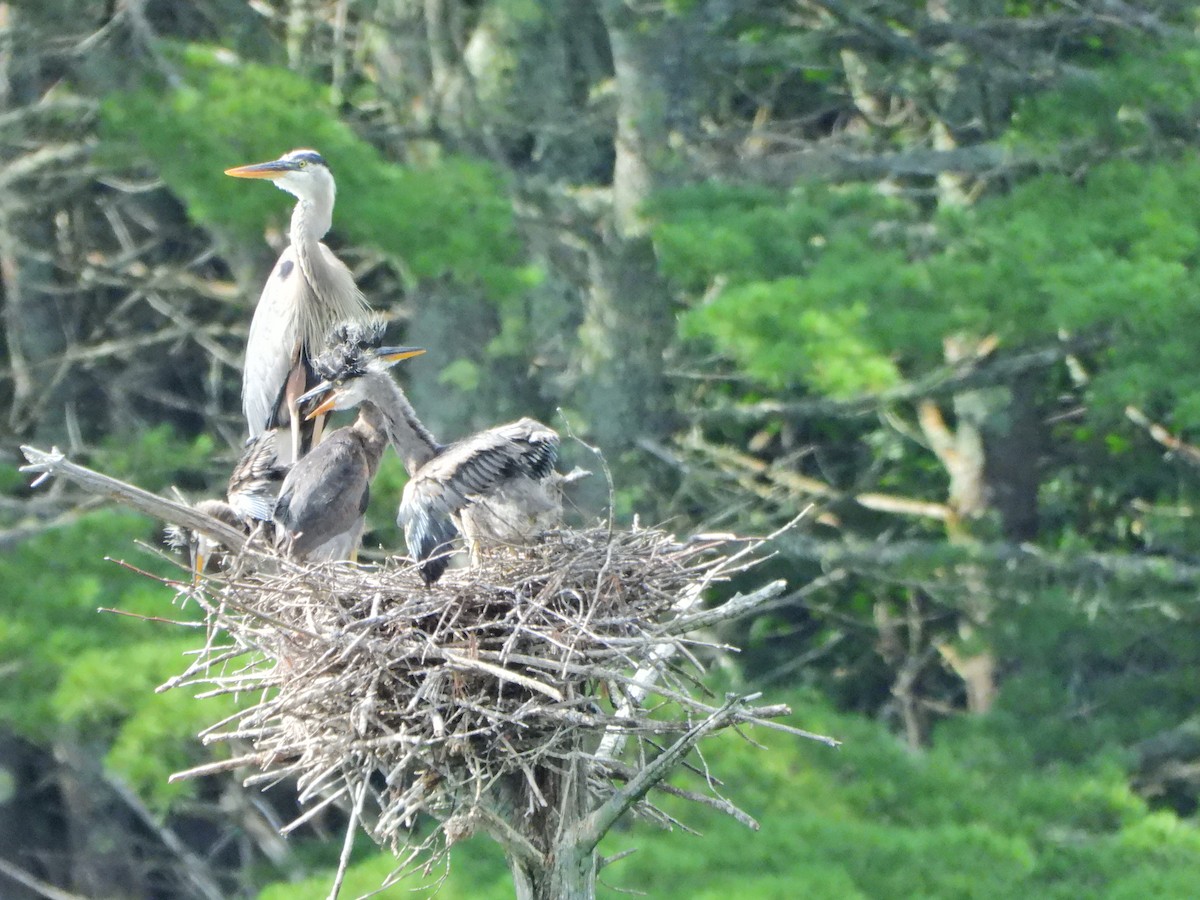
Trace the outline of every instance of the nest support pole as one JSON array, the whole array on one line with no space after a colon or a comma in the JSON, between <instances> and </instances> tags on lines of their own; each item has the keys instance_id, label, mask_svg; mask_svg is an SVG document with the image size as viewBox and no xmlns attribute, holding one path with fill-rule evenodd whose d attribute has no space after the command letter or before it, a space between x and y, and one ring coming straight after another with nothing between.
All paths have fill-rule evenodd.
<instances>
[{"instance_id":1,"label":"nest support pole","mask_svg":"<svg viewBox=\"0 0 1200 900\"><path fill-rule=\"evenodd\" d=\"M595 849L578 841L579 829L587 814L588 764L580 755L559 772L544 768L540 774L544 776L541 792L548 805L526 822L527 837L538 852L531 855L525 847L506 847L506 856L512 876L517 900L594 900L598 864ZM527 803L530 798L521 797L529 788L526 783L513 784L518 794L518 802Z\"/></svg>"}]
</instances>

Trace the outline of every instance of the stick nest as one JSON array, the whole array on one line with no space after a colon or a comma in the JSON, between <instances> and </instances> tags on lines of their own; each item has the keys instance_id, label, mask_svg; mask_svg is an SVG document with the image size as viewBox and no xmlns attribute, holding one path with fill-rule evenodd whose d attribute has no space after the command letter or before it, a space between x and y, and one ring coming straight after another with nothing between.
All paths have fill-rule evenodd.
<instances>
[{"instance_id":1,"label":"stick nest","mask_svg":"<svg viewBox=\"0 0 1200 900\"><path fill-rule=\"evenodd\" d=\"M714 646L687 635L714 618L699 605L707 586L747 567L752 545L726 538L682 543L660 530L613 531L598 528L553 533L535 547L494 553L473 569L452 570L430 589L423 586L414 567L399 559L372 568L340 563L305 567L247 552L231 568L191 592L209 613L209 641L173 686L195 683L253 698L248 708L202 734L206 741L237 741L251 752L177 777L241 766L258 768L248 784L294 777L310 807L286 832L331 802L349 803L375 839L399 851L413 846L411 827L421 811L434 815L446 844L513 814L535 815L546 801L538 772L560 771L581 753L589 760L589 798L602 803L636 771L619 760L636 751L643 760L714 712L691 675ZM499 812L496 787L519 781L522 809ZM781 708L746 709L733 721L762 721ZM720 798L692 796L740 817L745 816ZM666 816L645 799L636 808L665 822ZM652 716L645 711L647 695L665 707Z\"/></svg>"}]
</instances>

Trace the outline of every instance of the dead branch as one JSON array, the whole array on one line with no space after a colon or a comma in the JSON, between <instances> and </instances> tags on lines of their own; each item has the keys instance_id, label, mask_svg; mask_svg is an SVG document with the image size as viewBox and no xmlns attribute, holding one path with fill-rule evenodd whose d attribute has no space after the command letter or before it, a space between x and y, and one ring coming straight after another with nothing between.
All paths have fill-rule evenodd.
<instances>
[{"instance_id":1,"label":"dead branch","mask_svg":"<svg viewBox=\"0 0 1200 900\"><path fill-rule=\"evenodd\" d=\"M21 449L29 463L19 471L38 475L31 485L36 488L49 477L58 476L69 480L86 491L113 499L147 515L166 522L201 533L236 551L241 551L246 547L248 540L245 534L186 505L164 498L81 465L69 461L56 446L49 452L23 445Z\"/></svg>"}]
</instances>

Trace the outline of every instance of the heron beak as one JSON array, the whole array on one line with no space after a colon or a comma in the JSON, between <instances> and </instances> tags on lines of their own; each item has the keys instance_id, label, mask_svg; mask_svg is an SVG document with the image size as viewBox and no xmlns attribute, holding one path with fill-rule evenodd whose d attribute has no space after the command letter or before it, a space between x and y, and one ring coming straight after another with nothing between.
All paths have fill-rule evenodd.
<instances>
[{"instance_id":1,"label":"heron beak","mask_svg":"<svg viewBox=\"0 0 1200 900\"><path fill-rule=\"evenodd\" d=\"M376 357L390 366L400 361L424 354L427 350L423 348L407 347L384 347L378 349L375 353Z\"/></svg>"},{"instance_id":2,"label":"heron beak","mask_svg":"<svg viewBox=\"0 0 1200 900\"><path fill-rule=\"evenodd\" d=\"M302 407L315 400L332 391L335 386L333 382L328 380L320 383L310 390L298 397L296 401L298 407Z\"/></svg>"},{"instance_id":3,"label":"heron beak","mask_svg":"<svg viewBox=\"0 0 1200 900\"><path fill-rule=\"evenodd\" d=\"M319 416L332 411L335 406L339 396L337 391L331 391L327 398L304 416L305 420L311 420Z\"/></svg>"},{"instance_id":4,"label":"heron beak","mask_svg":"<svg viewBox=\"0 0 1200 900\"><path fill-rule=\"evenodd\" d=\"M335 384L330 381L324 381L296 399L297 409L303 409L307 404L324 398L316 407L303 416L305 420L311 420L331 410L336 402L338 395Z\"/></svg>"},{"instance_id":5,"label":"heron beak","mask_svg":"<svg viewBox=\"0 0 1200 900\"><path fill-rule=\"evenodd\" d=\"M205 568L209 560L211 543L205 537L199 536L193 558L192 573L192 584L194 588L199 585L202 579Z\"/></svg>"},{"instance_id":6,"label":"heron beak","mask_svg":"<svg viewBox=\"0 0 1200 900\"><path fill-rule=\"evenodd\" d=\"M269 179L276 179L295 169L294 164L289 161L281 160L272 161L236 167L225 170L226 175L242 178Z\"/></svg>"}]
</instances>

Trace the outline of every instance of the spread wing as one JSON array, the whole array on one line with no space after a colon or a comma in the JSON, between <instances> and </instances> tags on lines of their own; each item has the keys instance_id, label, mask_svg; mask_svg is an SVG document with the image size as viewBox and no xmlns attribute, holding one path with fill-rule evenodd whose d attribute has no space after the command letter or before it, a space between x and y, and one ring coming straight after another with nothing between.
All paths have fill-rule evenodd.
<instances>
[{"instance_id":1,"label":"spread wing","mask_svg":"<svg viewBox=\"0 0 1200 900\"><path fill-rule=\"evenodd\" d=\"M422 573L428 584L438 579L447 565L445 558L430 559L437 554L444 554L447 544L457 532L452 517L469 504L516 477L524 476L540 480L552 474L557 458L559 437L553 430L528 418L479 433L449 446L419 469L405 487L397 521L404 527L410 553L422 563Z\"/></svg>"},{"instance_id":2,"label":"spread wing","mask_svg":"<svg viewBox=\"0 0 1200 900\"><path fill-rule=\"evenodd\" d=\"M246 350L243 375L243 408L251 438L278 424L278 409L288 376L299 357L301 340L298 312L308 290L307 284L296 261L294 249L289 246L280 256L262 291L251 322Z\"/></svg>"},{"instance_id":3,"label":"spread wing","mask_svg":"<svg viewBox=\"0 0 1200 900\"><path fill-rule=\"evenodd\" d=\"M275 431L268 430L258 436L248 440L242 455L229 480L227 491L227 497L230 505L243 520L271 521L282 482L289 468L278 463Z\"/></svg>"},{"instance_id":4,"label":"spread wing","mask_svg":"<svg viewBox=\"0 0 1200 900\"><path fill-rule=\"evenodd\" d=\"M362 447L354 435L345 429L339 429L292 466L283 483L274 513L277 530L277 541L283 544L293 556L303 557L315 548L355 527L365 511L369 497L370 472Z\"/></svg>"}]
</instances>

